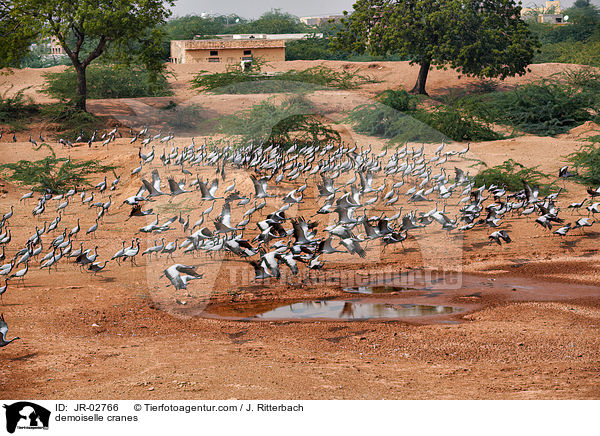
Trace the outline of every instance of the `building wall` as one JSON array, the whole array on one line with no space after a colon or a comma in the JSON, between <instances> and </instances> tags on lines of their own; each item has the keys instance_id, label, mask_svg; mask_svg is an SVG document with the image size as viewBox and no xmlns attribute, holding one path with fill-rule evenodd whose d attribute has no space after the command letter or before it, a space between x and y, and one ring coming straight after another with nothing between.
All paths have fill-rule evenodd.
<instances>
[{"instance_id":1,"label":"building wall","mask_svg":"<svg viewBox=\"0 0 600 436\"><path fill-rule=\"evenodd\" d=\"M266 61L285 61L285 48L280 47L274 48L255 48L251 49L235 48L216 49L217 55L211 54L211 49L202 49L186 50L183 56L182 63L200 63L209 62L232 63L240 63L244 58L259 57ZM249 55L244 54L246 50L251 50Z\"/></svg>"},{"instance_id":2,"label":"building wall","mask_svg":"<svg viewBox=\"0 0 600 436\"><path fill-rule=\"evenodd\" d=\"M538 22L542 23L551 24L556 24L563 23L564 21L564 16L561 14L540 14L538 17Z\"/></svg>"},{"instance_id":3,"label":"building wall","mask_svg":"<svg viewBox=\"0 0 600 436\"><path fill-rule=\"evenodd\" d=\"M300 21L305 24L311 26L318 26L326 23L330 20L333 20L334 22L338 22L345 16L341 15L330 15L328 16L322 16L304 17L300 17Z\"/></svg>"},{"instance_id":4,"label":"building wall","mask_svg":"<svg viewBox=\"0 0 600 436\"><path fill-rule=\"evenodd\" d=\"M546 11L548 11L553 10L555 14L557 14L561 12L561 7L560 0L550 0L546 1Z\"/></svg>"},{"instance_id":5,"label":"building wall","mask_svg":"<svg viewBox=\"0 0 600 436\"><path fill-rule=\"evenodd\" d=\"M171 44L170 55L170 62L177 63L183 63L183 54L184 56L183 44L181 44L185 41L179 40L172 40L170 46Z\"/></svg>"},{"instance_id":6,"label":"building wall","mask_svg":"<svg viewBox=\"0 0 600 436\"><path fill-rule=\"evenodd\" d=\"M266 61L285 61L285 43L281 40L239 40L235 41L217 40L173 40L171 43L171 62L178 63L201 63L208 62L231 63L240 63L242 60L260 57Z\"/></svg>"},{"instance_id":7,"label":"building wall","mask_svg":"<svg viewBox=\"0 0 600 436\"><path fill-rule=\"evenodd\" d=\"M50 54L54 55L58 55L65 54L64 50L60 44L60 43L57 38L53 37L51 37L50 42Z\"/></svg>"}]
</instances>

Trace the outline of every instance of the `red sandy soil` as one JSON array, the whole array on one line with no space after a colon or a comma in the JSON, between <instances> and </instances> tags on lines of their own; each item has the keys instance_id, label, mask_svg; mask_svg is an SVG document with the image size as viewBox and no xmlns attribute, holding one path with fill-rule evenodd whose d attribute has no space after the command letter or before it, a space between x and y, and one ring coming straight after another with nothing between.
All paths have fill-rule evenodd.
<instances>
[{"instance_id":1,"label":"red sandy soil","mask_svg":"<svg viewBox=\"0 0 600 436\"><path fill-rule=\"evenodd\" d=\"M50 274L33 263L23 285L14 279L0 304L12 335L24 338L0 350L0 391L3 398L74 399L230 399L596 399L600 397L600 288L583 291L573 284L600 286L597 224L583 235L578 229L562 239L535 225L532 218L510 218L506 224L514 243L500 246L487 244L488 228L468 231L462 244L435 228L383 253L374 249L364 263L351 256L328 257L324 271L333 275L389 269L397 272L432 265L481 275L483 280L494 279L519 284L529 279L554 282L538 299L521 290L458 289L447 296L449 303L468 308L465 312L445 318L456 323L388 321L246 322L188 316L207 306L217 313L234 304L272 304L320 298L353 298L332 284L285 285L235 282L229 268L249 273L249 265L233 260L220 262L203 256L174 258L197 265L206 278L190 283L188 291L173 291L158 275L173 261L137 259L138 266L111 264L96 277L62 261ZM99 259L107 259L151 219L135 218L125 222L130 208L118 206L136 192L141 182L129 172L138 165L137 150L125 137L105 148L80 146L68 151L53 143L57 155L118 165L122 180L112 199L114 203L94 239L82 233L93 223L95 213L77 200L68 207L56 232L73 227L80 216L82 230L73 248L98 246ZM471 154L491 166L510 158L554 175L582 139L600 127L589 123L552 139L528 135L511 139L471 144ZM328 62L334 68L356 67L385 81L352 92L320 91L308 97L332 117L384 89L412 85L417 69L404 63L364 63ZM211 113L231 113L269 96L197 96L187 83L199 66L175 65L175 99L197 101ZM34 233L35 226L55 218L53 201L41 219L32 217L33 199L18 205L11 221L13 241L7 249L8 258ZM474 82L450 71L431 71L428 88L433 97ZM43 158L49 150L33 151L29 143L0 142L1 163ZM38 93L41 70L22 70L4 78L3 86L34 85L27 93L37 101L50 101ZM505 81L501 86L521 83L577 66L548 64L531 66L532 74ZM91 110L118 118L127 114L128 101L89 101ZM28 190L3 180L0 193L0 211L5 212ZM562 208L585 197L585 187L569 182L556 203ZM380 148L383 141L358 135L342 124L345 140ZM251 186L244 172L231 170L219 190L236 178L240 192L250 192ZM315 178L306 191L306 213L314 212ZM274 65L273 70L288 68L301 69L317 63L300 61ZM161 221L174 214L166 200L146 207L161 207ZM174 239L174 234L142 236L142 250L159 238ZM158 158L163 146L157 145L153 167L159 168L164 182L167 177ZM207 203L192 208L190 222L194 223ZM466 168L471 163L449 160L447 170L450 174L454 165ZM214 169L206 168L199 173L201 178L214 177ZM564 209L561 215L569 222L579 218ZM148 106L166 99L139 99ZM190 143L190 137L175 140L180 147ZM234 210L232 222L240 221L242 212ZM451 144L447 149L460 150L467 144ZM273 192L283 193L293 185L289 184ZM436 145L425 146L430 156ZM109 196L96 194L100 202Z\"/></svg>"}]
</instances>

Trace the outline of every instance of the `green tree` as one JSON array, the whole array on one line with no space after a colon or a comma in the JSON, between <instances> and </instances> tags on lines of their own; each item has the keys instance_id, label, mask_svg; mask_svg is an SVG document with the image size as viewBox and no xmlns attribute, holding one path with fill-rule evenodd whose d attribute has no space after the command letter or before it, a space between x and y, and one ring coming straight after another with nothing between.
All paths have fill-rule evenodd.
<instances>
[{"instance_id":1,"label":"green tree","mask_svg":"<svg viewBox=\"0 0 600 436\"><path fill-rule=\"evenodd\" d=\"M409 56L411 64L420 64L420 72L411 93L426 94L426 81L431 65L440 68L453 67L464 75L483 77L505 77L525 73L539 44L520 17L520 7L511 0L358 0L354 5L354 12L350 15L344 11L343 27L333 40L334 47L340 50L358 53L368 52L373 55L390 55Z\"/></svg>"},{"instance_id":2,"label":"green tree","mask_svg":"<svg viewBox=\"0 0 600 436\"><path fill-rule=\"evenodd\" d=\"M164 26L165 33L170 40L188 40L192 39L197 35L206 36L220 34L225 32L225 23L220 19L191 15L170 19Z\"/></svg>"},{"instance_id":3,"label":"green tree","mask_svg":"<svg viewBox=\"0 0 600 436\"><path fill-rule=\"evenodd\" d=\"M315 36L310 36L300 40L286 42L286 60L339 60L343 58L343 56L330 50L330 43L328 38L318 38Z\"/></svg>"},{"instance_id":4,"label":"green tree","mask_svg":"<svg viewBox=\"0 0 600 436\"><path fill-rule=\"evenodd\" d=\"M227 28L227 33L266 33L270 34L285 33L298 33L311 32L312 28L301 23L298 17L282 11L278 9L274 9L266 12L256 20L246 23L238 24Z\"/></svg>"},{"instance_id":5,"label":"green tree","mask_svg":"<svg viewBox=\"0 0 600 436\"><path fill-rule=\"evenodd\" d=\"M564 11L565 15L569 16L569 22L571 24L560 29L568 37L562 39L572 39L578 41L585 41L590 39L595 33L597 36L600 31L600 9L589 3L576 3L572 7Z\"/></svg>"},{"instance_id":6,"label":"green tree","mask_svg":"<svg viewBox=\"0 0 600 436\"><path fill-rule=\"evenodd\" d=\"M0 68L8 67L17 65L24 52L28 52L28 47L34 40L36 35L35 31L27 26L26 19L15 11L14 6L10 0L0 0Z\"/></svg>"},{"instance_id":7,"label":"green tree","mask_svg":"<svg viewBox=\"0 0 600 436\"><path fill-rule=\"evenodd\" d=\"M171 0L85 0L0 0L7 2L11 7L11 16L22 19L25 27L35 30L39 35L55 37L63 48L72 63L77 75L77 96L74 102L77 109L85 111L87 94L86 79L86 68L104 53L122 62L139 62L144 64L148 70L157 74L164 71L164 66L156 54L161 48L162 31L158 26L163 23L170 14L168 7L174 4Z\"/></svg>"}]
</instances>

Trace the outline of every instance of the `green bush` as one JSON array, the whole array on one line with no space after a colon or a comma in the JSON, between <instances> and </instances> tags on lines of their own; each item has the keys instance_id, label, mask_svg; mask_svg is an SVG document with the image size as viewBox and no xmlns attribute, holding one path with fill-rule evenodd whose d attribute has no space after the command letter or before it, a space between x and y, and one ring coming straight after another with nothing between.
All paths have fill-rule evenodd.
<instances>
[{"instance_id":1,"label":"green bush","mask_svg":"<svg viewBox=\"0 0 600 436\"><path fill-rule=\"evenodd\" d=\"M45 192L48 190L52 193L56 194L65 192L69 189L77 187L90 186L86 176L92 174L114 170L117 167L111 166L101 165L94 161L80 161L63 158L57 158L53 155L37 161L33 161L21 160L15 163L1 165L0 169L9 172L7 179L18 182L31 187L34 191Z\"/></svg>"},{"instance_id":2,"label":"green bush","mask_svg":"<svg viewBox=\"0 0 600 436\"><path fill-rule=\"evenodd\" d=\"M357 107L351 111L346 119L358 133L390 139L394 142L440 142L447 139L443 134L430 127L415 117L416 111L405 113L396 110L381 104L366 104Z\"/></svg>"},{"instance_id":3,"label":"green bush","mask_svg":"<svg viewBox=\"0 0 600 436\"><path fill-rule=\"evenodd\" d=\"M387 90L377 95L377 100L383 104L392 108L398 111L406 112L415 110L419 101L419 97L411 94L404 90Z\"/></svg>"},{"instance_id":4,"label":"green bush","mask_svg":"<svg viewBox=\"0 0 600 436\"><path fill-rule=\"evenodd\" d=\"M156 77L151 73L139 67L126 68L99 64L89 66L86 71L88 98L95 99L128 98L163 96L172 95L165 76ZM44 90L50 96L64 100L73 100L76 95L76 74L74 68L69 68L62 72L45 74L46 82Z\"/></svg>"},{"instance_id":5,"label":"green bush","mask_svg":"<svg viewBox=\"0 0 600 436\"><path fill-rule=\"evenodd\" d=\"M590 93L591 95L596 97L596 102L600 101L600 72L593 68L581 68L574 70L568 71L562 74L560 78L574 88L583 92ZM598 48L600 51L600 46Z\"/></svg>"},{"instance_id":6,"label":"green bush","mask_svg":"<svg viewBox=\"0 0 600 436\"><path fill-rule=\"evenodd\" d=\"M286 42L285 53L286 61L299 60L340 60L344 58L343 54L332 51L330 47L330 42L328 38L309 37L301 40L292 41Z\"/></svg>"},{"instance_id":7,"label":"green bush","mask_svg":"<svg viewBox=\"0 0 600 436\"><path fill-rule=\"evenodd\" d=\"M430 112L420 109L411 110L404 112L393 109L385 105L374 104L360 105L350 112L347 118L357 132L371 136L377 136L391 139L395 142L438 142L450 140L459 141L482 141L499 139L503 137L484 123L472 119L469 115L458 109L450 107L439 107Z\"/></svg>"},{"instance_id":8,"label":"green bush","mask_svg":"<svg viewBox=\"0 0 600 436\"><path fill-rule=\"evenodd\" d=\"M472 117L469 113L459 108L448 106L441 106L429 112L422 110L415 113L416 117L434 129L438 131L447 137L459 142L468 141L488 141L502 139L504 136L491 129L489 125Z\"/></svg>"},{"instance_id":9,"label":"green bush","mask_svg":"<svg viewBox=\"0 0 600 436\"><path fill-rule=\"evenodd\" d=\"M583 41L567 41L541 45L540 52L535 55L534 60L535 63L543 63L552 62L576 64L600 67L600 41L584 42Z\"/></svg>"},{"instance_id":10,"label":"green bush","mask_svg":"<svg viewBox=\"0 0 600 436\"><path fill-rule=\"evenodd\" d=\"M226 72L209 74L204 70L192 80L192 86L202 92L209 91L220 94L276 93L281 92L297 92L327 87L342 89L354 89L366 83L373 83L377 81L373 78L359 74L357 70L347 71L337 71L325 66L317 66L299 71L295 70L269 75L260 72L261 63L253 66L252 70L244 73L238 65L228 67Z\"/></svg>"},{"instance_id":11,"label":"green bush","mask_svg":"<svg viewBox=\"0 0 600 436\"><path fill-rule=\"evenodd\" d=\"M598 110L598 102L597 91L592 90L600 81L583 86L570 83L568 78L563 75L520 86L508 92L497 92L484 95L467 97L461 100L457 105L470 115L487 122L508 125L525 132L545 136L552 136L562 133L587 121L593 119Z\"/></svg>"},{"instance_id":12,"label":"green bush","mask_svg":"<svg viewBox=\"0 0 600 436\"><path fill-rule=\"evenodd\" d=\"M81 111L70 105L65 103L55 103L41 106L41 113L44 119L48 122L56 125L56 129L60 135L66 139L73 140L83 131L90 132L97 129L103 128L105 124L102 119L88 112Z\"/></svg>"},{"instance_id":13,"label":"green bush","mask_svg":"<svg viewBox=\"0 0 600 436\"><path fill-rule=\"evenodd\" d=\"M295 142L301 145L310 144L319 144L340 140L339 133L321 121L319 116L314 114L314 110L311 103L300 97L292 97L277 105L268 100L254 105L251 108L223 118L219 125L219 132L237 136L243 143L251 141L273 143L283 146L288 146Z\"/></svg>"},{"instance_id":14,"label":"green bush","mask_svg":"<svg viewBox=\"0 0 600 436\"><path fill-rule=\"evenodd\" d=\"M571 153L568 157L568 161L574 165L574 169L577 174L575 180L595 188L600 185L600 134L586 139L588 143L583 145L575 152Z\"/></svg>"},{"instance_id":15,"label":"green bush","mask_svg":"<svg viewBox=\"0 0 600 436\"><path fill-rule=\"evenodd\" d=\"M169 105L163 109L166 115L165 120L169 128L180 129L189 129L197 127L204 121L201 117L202 106L196 104L192 104L184 106L180 106L171 101Z\"/></svg>"},{"instance_id":16,"label":"green bush","mask_svg":"<svg viewBox=\"0 0 600 436\"><path fill-rule=\"evenodd\" d=\"M39 109L31 100L25 97L24 92L27 88L21 89L10 95L9 94L12 90L12 86L0 94L0 123L10 123L30 116L37 113Z\"/></svg>"},{"instance_id":17,"label":"green bush","mask_svg":"<svg viewBox=\"0 0 600 436\"><path fill-rule=\"evenodd\" d=\"M476 175L474 179L475 187L479 187L484 185L489 186L493 184L512 192L516 192L523 189L523 180L531 186L539 185L541 194L546 195L554 187L554 183L542 183L542 181L550 177L550 176L537 170L537 167L529 168L511 159L503 161L503 164L487 168Z\"/></svg>"}]
</instances>

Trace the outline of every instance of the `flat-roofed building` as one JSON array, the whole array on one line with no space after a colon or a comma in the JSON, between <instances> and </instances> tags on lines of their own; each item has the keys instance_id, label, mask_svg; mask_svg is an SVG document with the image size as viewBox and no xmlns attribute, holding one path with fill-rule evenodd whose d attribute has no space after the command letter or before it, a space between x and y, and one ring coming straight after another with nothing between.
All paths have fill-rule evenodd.
<instances>
[{"instance_id":1,"label":"flat-roofed building","mask_svg":"<svg viewBox=\"0 0 600 436\"><path fill-rule=\"evenodd\" d=\"M305 24L309 26L319 26L323 24L327 23L331 20L334 22L339 22L345 15L322 15L320 16L312 16L300 17L300 21Z\"/></svg>"},{"instance_id":2,"label":"flat-roofed building","mask_svg":"<svg viewBox=\"0 0 600 436\"><path fill-rule=\"evenodd\" d=\"M292 34L223 34L215 35L215 39L223 39L227 40L236 39L236 40L243 39L258 39L277 40L292 41L305 39L313 37L316 38L323 38L323 33L294 33ZM200 36L196 36L195 40L196 39L200 39Z\"/></svg>"},{"instance_id":3,"label":"flat-roofed building","mask_svg":"<svg viewBox=\"0 0 600 436\"><path fill-rule=\"evenodd\" d=\"M522 7L521 12L521 16L538 17L539 14L558 14L562 13L561 5L559 0L547 0L545 6Z\"/></svg>"},{"instance_id":4,"label":"flat-roofed building","mask_svg":"<svg viewBox=\"0 0 600 436\"><path fill-rule=\"evenodd\" d=\"M205 63L209 62L228 63L232 64L255 58L260 58L266 61L285 61L285 41L259 38L255 39L232 39L186 40L175 40L171 41L171 62L184 64L189 63Z\"/></svg>"}]
</instances>

